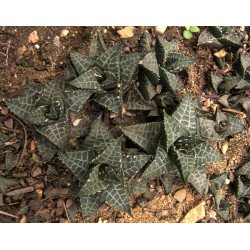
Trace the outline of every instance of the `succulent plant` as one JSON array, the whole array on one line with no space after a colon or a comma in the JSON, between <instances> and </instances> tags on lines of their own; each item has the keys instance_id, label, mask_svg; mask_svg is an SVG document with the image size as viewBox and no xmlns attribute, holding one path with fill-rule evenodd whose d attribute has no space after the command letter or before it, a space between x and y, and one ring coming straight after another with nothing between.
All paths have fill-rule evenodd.
<instances>
[{"instance_id":1,"label":"succulent plant","mask_svg":"<svg viewBox=\"0 0 250 250\"><path fill-rule=\"evenodd\" d=\"M73 67L68 69L64 76L54 80L45 85L38 83L30 83L24 90L21 96L6 101L7 107L30 127L38 146L39 153L44 161L49 161L57 154L59 158L70 171L78 178L80 185L79 197L83 216L88 216L96 211L102 204L106 203L130 214L131 204L130 195L140 194L147 190L147 180L157 178L161 180L167 192L171 191L173 181L176 177L193 185L196 190L203 195L207 193L209 186L209 179L206 173L206 164L223 160L221 154L207 143L208 140L217 140L227 135L239 132L245 128L239 119L218 109L215 115L203 111L198 101L187 93L178 105L176 94L182 85L178 73L185 70L193 63L195 59L181 53L175 41L169 41L157 35L155 47L151 46L152 36L146 31L140 41L139 52L122 54L122 42L107 49L99 30L91 42L89 55L82 55L77 52L71 52L70 56ZM69 139L76 139L78 143L76 148L72 150Z\"/></svg>"}]
</instances>

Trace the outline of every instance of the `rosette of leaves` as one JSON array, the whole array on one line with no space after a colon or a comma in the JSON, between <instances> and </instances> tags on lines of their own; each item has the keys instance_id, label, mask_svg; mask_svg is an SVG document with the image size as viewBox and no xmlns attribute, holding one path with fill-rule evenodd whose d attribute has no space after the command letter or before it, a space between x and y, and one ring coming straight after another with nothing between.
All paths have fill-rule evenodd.
<instances>
[{"instance_id":1,"label":"rosette of leaves","mask_svg":"<svg viewBox=\"0 0 250 250\"><path fill-rule=\"evenodd\" d=\"M60 160L78 178L80 185L79 197L83 216L88 216L97 210L102 204L106 203L128 213L131 208L131 195L143 193L148 189L146 180L157 178L161 179L169 193L174 178L180 178L184 181L191 184L203 195L207 193L209 181L206 174L206 164L222 160L220 153L207 144L206 140L214 140L224 136L241 130L240 121L229 118L223 113L211 118L202 112L197 101L187 94L177 107L174 97L176 91L180 88L181 82L177 74L186 69L194 62L193 58L180 53L174 41L168 41L162 37L157 36L155 48L151 46L152 37L147 31L140 40L140 52L122 54L122 43L117 44L107 49L100 32L96 32L91 43L89 55L82 55L77 52L71 52L70 56L73 66L67 71L66 77L55 80L46 85L36 83L28 85L22 95L6 102L11 111L21 118L31 128L38 143L39 153L48 161L53 158L57 151ZM78 143L78 147L71 151L67 145L70 138L74 138Z\"/></svg>"}]
</instances>

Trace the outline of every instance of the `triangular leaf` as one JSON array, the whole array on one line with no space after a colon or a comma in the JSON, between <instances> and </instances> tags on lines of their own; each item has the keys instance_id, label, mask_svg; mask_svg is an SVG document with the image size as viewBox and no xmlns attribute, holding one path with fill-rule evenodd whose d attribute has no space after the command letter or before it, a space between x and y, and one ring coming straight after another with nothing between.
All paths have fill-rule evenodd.
<instances>
[{"instance_id":1,"label":"triangular leaf","mask_svg":"<svg viewBox=\"0 0 250 250\"><path fill-rule=\"evenodd\" d=\"M151 110L155 108L153 105L149 105L149 104L143 97L138 89L134 84L132 87L132 92L127 101L125 107L126 110Z\"/></svg>"},{"instance_id":2,"label":"triangular leaf","mask_svg":"<svg viewBox=\"0 0 250 250\"><path fill-rule=\"evenodd\" d=\"M240 168L236 171L236 174L239 175L246 175L249 179L250 177L250 162L248 162L245 164Z\"/></svg>"},{"instance_id":3,"label":"triangular leaf","mask_svg":"<svg viewBox=\"0 0 250 250\"><path fill-rule=\"evenodd\" d=\"M146 30L145 30L139 42L141 50L144 52L148 52L151 51L152 47L151 48L152 41L152 37L150 33Z\"/></svg>"},{"instance_id":4,"label":"triangular leaf","mask_svg":"<svg viewBox=\"0 0 250 250\"><path fill-rule=\"evenodd\" d=\"M64 96L65 94L65 100L66 106L69 112L70 111L76 113L78 113L90 97L92 95L92 91L84 90L73 90L69 91L65 91Z\"/></svg>"},{"instance_id":5,"label":"triangular leaf","mask_svg":"<svg viewBox=\"0 0 250 250\"><path fill-rule=\"evenodd\" d=\"M154 159L149 166L148 165L141 177L145 179L157 177L162 175L168 172L169 169L171 164L166 151L160 146L158 146L156 153L156 155Z\"/></svg>"},{"instance_id":6,"label":"triangular leaf","mask_svg":"<svg viewBox=\"0 0 250 250\"><path fill-rule=\"evenodd\" d=\"M138 53L130 53L132 54L122 55L121 58L121 62L120 66L121 70L121 82L130 82L132 79L138 67L138 64L142 56Z\"/></svg>"},{"instance_id":7,"label":"triangular leaf","mask_svg":"<svg viewBox=\"0 0 250 250\"><path fill-rule=\"evenodd\" d=\"M107 147L94 159L93 160L91 163L98 164L106 164L110 166L118 167L121 165L122 159L121 142L122 142L121 137L119 138L110 140L110 141Z\"/></svg>"},{"instance_id":8,"label":"triangular leaf","mask_svg":"<svg viewBox=\"0 0 250 250\"><path fill-rule=\"evenodd\" d=\"M150 122L152 123L139 124L127 126L125 127L121 127L122 132L127 136L134 142L147 151L148 153L152 153L155 149L156 145L157 145L159 136L160 136L162 125L160 122Z\"/></svg>"},{"instance_id":9,"label":"triangular leaf","mask_svg":"<svg viewBox=\"0 0 250 250\"><path fill-rule=\"evenodd\" d=\"M88 71L93 65L95 59L88 56L82 55L80 53L76 52L71 52L70 55L71 60L76 69L78 75L81 75Z\"/></svg>"},{"instance_id":10,"label":"triangular leaf","mask_svg":"<svg viewBox=\"0 0 250 250\"><path fill-rule=\"evenodd\" d=\"M121 46L120 44L116 44L103 53L101 56L99 56L95 63L97 66L112 73L116 76L116 79L120 79L119 73L120 73L119 63L120 63L121 50Z\"/></svg>"},{"instance_id":11,"label":"triangular leaf","mask_svg":"<svg viewBox=\"0 0 250 250\"><path fill-rule=\"evenodd\" d=\"M207 171L203 168L197 168L189 175L188 180L188 182L194 186L194 187L200 194L204 196L207 193L208 189L208 182L206 172Z\"/></svg>"},{"instance_id":12,"label":"triangular leaf","mask_svg":"<svg viewBox=\"0 0 250 250\"><path fill-rule=\"evenodd\" d=\"M174 74L169 72L165 69L164 68L160 68L160 77L161 81L166 88L172 92L175 92L179 90L181 86L181 82L179 78Z\"/></svg>"},{"instance_id":13,"label":"triangular leaf","mask_svg":"<svg viewBox=\"0 0 250 250\"><path fill-rule=\"evenodd\" d=\"M163 66L166 61L167 58L170 53L176 51L177 49L177 44L174 42L173 41L169 42L167 40L160 36L156 36L156 44L155 48L157 60L160 65Z\"/></svg>"},{"instance_id":14,"label":"triangular leaf","mask_svg":"<svg viewBox=\"0 0 250 250\"><path fill-rule=\"evenodd\" d=\"M36 142L39 153L39 154L44 162L48 162L48 161L52 160L52 159L55 155L57 151L57 149L55 145L51 143L47 138L36 132L34 132L33 135Z\"/></svg>"},{"instance_id":15,"label":"triangular leaf","mask_svg":"<svg viewBox=\"0 0 250 250\"><path fill-rule=\"evenodd\" d=\"M106 46L103 39L101 32L98 29L96 33L95 33L91 42L89 54L90 57L93 57L98 56L106 50Z\"/></svg>"},{"instance_id":16,"label":"triangular leaf","mask_svg":"<svg viewBox=\"0 0 250 250\"><path fill-rule=\"evenodd\" d=\"M81 210L82 214L84 217L89 216L95 212L101 207L104 202L103 202L98 198L94 196L86 195L82 195L80 196Z\"/></svg>"},{"instance_id":17,"label":"triangular leaf","mask_svg":"<svg viewBox=\"0 0 250 250\"><path fill-rule=\"evenodd\" d=\"M130 194L134 195L138 195L144 193L148 191L148 186L146 182L137 181L132 184L133 185L128 186L129 192Z\"/></svg>"},{"instance_id":18,"label":"triangular leaf","mask_svg":"<svg viewBox=\"0 0 250 250\"><path fill-rule=\"evenodd\" d=\"M91 90L94 92L101 92L103 91L96 78L97 74L95 69L93 68L88 71L82 74L69 83L71 85L78 88L83 89Z\"/></svg>"},{"instance_id":19,"label":"triangular leaf","mask_svg":"<svg viewBox=\"0 0 250 250\"><path fill-rule=\"evenodd\" d=\"M201 143L193 148L193 149L195 153L196 161L197 166L200 166L205 165L209 163L222 161L224 160L222 156L219 152L219 151L214 149L206 143Z\"/></svg>"},{"instance_id":20,"label":"triangular leaf","mask_svg":"<svg viewBox=\"0 0 250 250\"><path fill-rule=\"evenodd\" d=\"M91 148L100 149L106 147L111 139L112 139L112 137L110 133L105 126L101 119L101 116L99 116L93 123L91 127L91 131L90 132L85 139L83 143L83 146L87 148Z\"/></svg>"},{"instance_id":21,"label":"triangular leaf","mask_svg":"<svg viewBox=\"0 0 250 250\"><path fill-rule=\"evenodd\" d=\"M194 59L188 56L176 53L170 53L167 58L165 64L165 69L169 71L175 73L182 71L186 69L194 63Z\"/></svg>"},{"instance_id":22,"label":"triangular leaf","mask_svg":"<svg viewBox=\"0 0 250 250\"><path fill-rule=\"evenodd\" d=\"M164 126L166 138L166 149L168 150L173 143L179 138L183 135L187 133L187 130L181 125L179 123L175 118L168 116L165 112L164 115Z\"/></svg>"},{"instance_id":23,"label":"triangular leaf","mask_svg":"<svg viewBox=\"0 0 250 250\"><path fill-rule=\"evenodd\" d=\"M131 205L127 189L120 183L116 184L111 184L101 195L102 199L105 200L106 203L119 209L130 214Z\"/></svg>"},{"instance_id":24,"label":"triangular leaf","mask_svg":"<svg viewBox=\"0 0 250 250\"><path fill-rule=\"evenodd\" d=\"M199 46L202 45L207 46L211 48L218 48L222 47L221 43L217 40L217 38L212 35L209 31L206 30L202 32L201 33L199 36L198 40L198 44Z\"/></svg>"},{"instance_id":25,"label":"triangular leaf","mask_svg":"<svg viewBox=\"0 0 250 250\"><path fill-rule=\"evenodd\" d=\"M94 100L109 110L119 115L120 111L121 103L121 101L119 93L104 93L106 94L101 94L96 96Z\"/></svg>"},{"instance_id":26,"label":"triangular leaf","mask_svg":"<svg viewBox=\"0 0 250 250\"><path fill-rule=\"evenodd\" d=\"M196 119L195 105L193 100L192 99L191 95L186 95L182 100L179 106L175 112L174 113L172 117L178 121L180 125L181 125L187 129L191 134L195 133L197 128Z\"/></svg>"},{"instance_id":27,"label":"triangular leaf","mask_svg":"<svg viewBox=\"0 0 250 250\"><path fill-rule=\"evenodd\" d=\"M87 180L80 191L79 195L80 197L84 195L93 195L97 193L98 192L100 192L105 189L108 185L109 184L105 183L102 179L101 181L99 171L101 165L98 165L93 167L92 171L91 171Z\"/></svg>"},{"instance_id":28,"label":"triangular leaf","mask_svg":"<svg viewBox=\"0 0 250 250\"><path fill-rule=\"evenodd\" d=\"M86 178L86 175L88 172L89 167L89 163L92 161L95 156L96 155L94 151L89 150L83 151L84 150L79 150L77 151L65 152L59 151L58 154L60 159L67 167L78 179L81 182L85 182Z\"/></svg>"},{"instance_id":29,"label":"triangular leaf","mask_svg":"<svg viewBox=\"0 0 250 250\"><path fill-rule=\"evenodd\" d=\"M36 126L36 130L43 135L50 141L54 144L61 149L63 149L66 145L68 141L68 122L66 118L67 117L63 117L55 123L47 126L41 127Z\"/></svg>"},{"instance_id":30,"label":"triangular leaf","mask_svg":"<svg viewBox=\"0 0 250 250\"><path fill-rule=\"evenodd\" d=\"M143 154L142 153L138 154L133 154L135 155L130 154L125 157L125 162L123 166L124 176L125 178L129 178L133 176L138 173L149 160L152 156L147 154Z\"/></svg>"},{"instance_id":31,"label":"triangular leaf","mask_svg":"<svg viewBox=\"0 0 250 250\"><path fill-rule=\"evenodd\" d=\"M144 69L147 76L150 81L155 85L158 83L159 77L159 67L157 62L156 57L154 52L149 52L143 59L140 63Z\"/></svg>"}]
</instances>

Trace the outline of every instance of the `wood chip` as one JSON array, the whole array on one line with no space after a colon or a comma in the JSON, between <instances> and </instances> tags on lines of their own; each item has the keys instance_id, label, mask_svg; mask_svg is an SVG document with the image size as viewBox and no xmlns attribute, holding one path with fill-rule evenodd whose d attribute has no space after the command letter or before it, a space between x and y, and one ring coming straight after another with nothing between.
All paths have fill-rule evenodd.
<instances>
[{"instance_id":1,"label":"wood chip","mask_svg":"<svg viewBox=\"0 0 250 250\"><path fill-rule=\"evenodd\" d=\"M202 201L200 204L190 210L185 216L181 222L182 223L195 223L199 221L204 218L206 214L205 209L205 203L206 205L205 201Z\"/></svg>"},{"instance_id":2,"label":"wood chip","mask_svg":"<svg viewBox=\"0 0 250 250\"><path fill-rule=\"evenodd\" d=\"M38 36L37 31L32 31L34 32L31 32L28 38L28 42L31 43L37 43L39 41L39 37Z\"/></svg>"},{"instance_id":3,"label":"wood chip","mask_svg":"<svg viewBox=\"0 0 250 250\"><path fill-rule=\"evenodd\" d=\"M184 201L187 195L186 189L180 189L182 190L178 190L175 194L174 197L177 201L182 202Z\"/></svg>"},{"instance_id":4,"label":"wood chip","mask_svg":"<svg viewBox=\"0 0 250 250\"><path fill-rule=\"evenodd\" d=\"M167 28L167 26L157 26L156 25L155 30L158 34L163 35Z\"/></svg>"},{"instance_id":5,"label":"wood chip","mask_svg":"<svg viewBox=\"0 0 250 250\"><path fill-rule=\"evenodd\" d=\"M62 198L66 197L69 193L69 188L53 188L46 194L46 198L50 199L53 198Z\"/></svg>"},{"instance_id":6,"label":"wood chip","mask_svg":"<svg viewBox=\"0 0 250 250\"><path fill-rule=\"evenodd\" d=\"M20 223L27 223L27 217L25 215L21 218Z\"/></svg>"},{"instance_id":7,"label":"wood chip","mask_svg":"<svg viewBox=\"0 0 250 250\"><path fill-rule=\"evenodd\" d=\"M117 31L117 32L120 36L120 37L124 39L133 37L134 33L134 31L135 27L131 26L128 26L122 29Z\"/></svg>"},{"instance_id":8,"label":"wood chip","mask_svg":"<svg viewBox=\"0 0 250 250\"><path fill-rule=\"evenodd\" d=\"M6 194L8 196L15 196L24 194L29 193L34 191L34 187L25 187L27 188L23 188L11 191Z\"/></svg>"},{"instance_id":9,"label":"wood chip","mask_svg":"<svg viewBox=\"0 0 250 250\"><path fill-rule=\"evenodd\" d=\"M31 140L30 145L30 149L31 151L35 151L36 149L36 144L35 140Z\"/></svg>"},{"instance_id":10,"label":"wood chip","mask_svg":"<svg viewBox=\"0 0 250 250\"><path fill-rule=\"evenodd\" d=\"M17 51L18 57L22 57L27 50L27 47L24 45L23 45L17 49Z\"/></svg>"},{"instance_id":11,"label":"wood chip","mask_svg":"<svg viewBox=\"0 0 250 250\"><path fill-rule=\"evenodd\" d=\"M13 129L13 120L14 119L10 118L4 121L5 128L6 127L10 129Z\"/></svg>"},{"instance_id":12,"label":"wood chip","mask_svg":"<svg viewBox=\"0 0 250 250\"><path fill-rule=\"evenodd\" d=\"M214 53L214 56L218 57L216 58L221 58L226 56L227 54L227 52L223 49L219 50L219 51Z\"/></svg>"}]
</instances>

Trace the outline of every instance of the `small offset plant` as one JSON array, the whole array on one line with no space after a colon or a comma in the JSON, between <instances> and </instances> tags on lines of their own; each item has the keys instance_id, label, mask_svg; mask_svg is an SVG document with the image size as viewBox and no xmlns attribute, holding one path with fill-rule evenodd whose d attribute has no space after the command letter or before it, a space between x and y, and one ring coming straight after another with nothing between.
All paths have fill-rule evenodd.
<instances>
[{"instance_id":1,"label":"small offset plant","mask_svg":"<svg viewBox=\"0 0 250 250\"><path fill-rule=\"evenodd\" d=\"M197 33L201 31L200 30L199 27L195 26L185 26L185 30L183 32L183 37L188 40L192 38L193 37L193 33Z\"/></svg>"},{"instance_id":2,"label":"small offset plant","mask_svg":"<svg viewBox=\"0 0 250 250\"><path fill-rule=\"evenodd\" d=\"M143 193L148 190L147 181L153 179L159 179L164 186L167 193L171 192L174 180L179 179L192 185L201 194L205 196L214 180L210 180L206 173L206 164L223 160L222 155L210 146L206 141L217 140L224 136L242 131L244 127L239 119L232 115L223 113L219 108L214 115L202 110L198 100L187 94L178 102L176 96L182 85L179 73L185 70L194 63L194 59L186 55L181 54L175 41L168 41L160 36L156 36L156 46L152 47L152 37L146 30L140 41L139 52L126 54L122 53L122 42L107 49L99 30L94 36L90 48L89 55L82 55L77 52L71 52L70 56L73 67L68 69L64 76L54 80L46 85L38 83L31 83L27 85L21 96L6 101L7 107L29 126L37 143L39 153L44 162L48 162L57 155L64 165L78 178L80 187L79 196L83 216L89 216L105 203L131 214L131 196ZM70 144L71 139L77 142L74 147ZM213 190L216 196L216 186Z\"/></svg>"}]
</instances>

